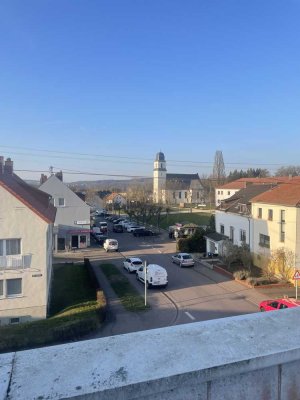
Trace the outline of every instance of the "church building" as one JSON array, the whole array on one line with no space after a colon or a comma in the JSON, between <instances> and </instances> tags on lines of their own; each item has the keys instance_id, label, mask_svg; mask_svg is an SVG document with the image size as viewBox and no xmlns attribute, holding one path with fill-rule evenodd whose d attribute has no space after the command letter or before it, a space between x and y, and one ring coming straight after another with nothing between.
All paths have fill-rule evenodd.
<instances>
[{"instance_id":1,"label":"church building","mask_svg":"<svg viewBox=\"0 0 300 400\"><path fill-rule=\"evenodd\" d=\"M156 157L154 162L153 179L153 202L157 203L174 205L175 204L197 204L203 202L204 193L198 173L194 174L175 174L167 173L166 164L164 153L160 152L156 154Z\"/></svg>"}]
</instances>

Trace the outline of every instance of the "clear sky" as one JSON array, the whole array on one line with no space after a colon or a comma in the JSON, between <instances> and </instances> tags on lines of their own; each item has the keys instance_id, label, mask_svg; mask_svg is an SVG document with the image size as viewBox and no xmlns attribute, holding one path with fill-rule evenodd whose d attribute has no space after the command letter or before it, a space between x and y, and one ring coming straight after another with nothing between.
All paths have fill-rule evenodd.
<instances>
[{"instance_id":1,"label":"clear sky","mask_svg":"<svg viewBox=\"0 0 300 400\"><path fill-rule=\"evenodd\" d=\"M215 151L222 150L227 172L235 168L262 167L274 172L281 165L299 165L300 133L300 0L69 0L0 0L0 154L14 159L15 169L48 170L50 165L57 169L120 175L151 176L155 154L160 150L166 154L168 172L211 174ZM40 173L18 172L23 178L38 178ZM67 181L82 179L88 176L64 175ZM88 179L106 178L89 175Z\"/></svg>"}]
</instances>

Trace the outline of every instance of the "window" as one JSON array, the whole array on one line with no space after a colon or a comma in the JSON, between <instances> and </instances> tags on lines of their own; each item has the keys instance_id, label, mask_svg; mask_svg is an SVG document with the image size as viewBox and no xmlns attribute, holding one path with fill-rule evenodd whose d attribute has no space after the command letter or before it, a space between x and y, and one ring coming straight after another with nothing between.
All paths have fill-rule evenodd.
<instances>
[{"instance_id":1,"label":"window","mask_svg":"<svg viewBox=\"0 0 300 400\"><path fill-rule=\"evenodd\" d=\"M2 239L4 240L0 240L0 256L13 255L21 254L21 239Z\"/></svg>"},{"instance_id":2,"label":"window","mask_svg":"<svg viewBox=\"0 0 300 400\"><path fill-rule=\"evenodd\" d=\"M181 192L179 192L179 199L181 199Z\"/></svg>"},{"instance_id":3,"label":"window","mask_svg":"<svg viewBox=\"0 0 300 400\"><path fill-rule=\"evenodd\" d=\"M280 210L280 242L285 242L285 210Z\"/></svg>"},{"instance_id":4,"label":"window","mask_svg":"<svg viewBox=\"0 0 300 400\"><path fill-rule=\"evenodd\" d=\"M223 191L221 191L221 195L223 195Z\"/></svg>"},{"instance_id":5,"label":"window","mask_svg":"<svg viewBox=\"0 0 300 400\"><path fill-rule=\"evenodd\" d=\"M225 230L224 229L224 225L222 224L220 224L220 233L224 235Z\"/></svg>"},{"instance_id":6,"label":"window","mask_svg":"<svg viewBox=\"0 0 300 400\"><path fill-rule=\"evenodd\" d=\"M3 297L4 295L4 281L2 280L0 280L0 297Z\"/></svg>"},{"instance_id":7,"label":"window","mask_svg":"<svg viewBox=\"0 0 300 400\"><path fill-rule=\"evenodd\" d=\"M262 216L262 208L258 208L258 218L260 218L261 220Z\"/></svg>"},{"instance_id":8,"label":"window","mask_svg":"<svg viewBox=\"0 0 300 400\"><path fill-rule=\"evenodd\" d=\"M57 205L55 206L60 207L64 207L65 205L65 199L63 198L58 198L57 201Z\"/></svg>"},{"instance_id":9,"label":"window","mask_svg":"<svg viewBox=\"0 0 300 400\"><path fill-rule=\"evenodd\" d=\"M270 248L270 237L266 235L262 234L260 234L259 237L259 245L262 247Z\"/></svg>"},{"instance_id":10,"label":"window","mask_svg":"<svg viewBox=\"0 0 300 400\"><path fill-rule=\"evenodd\" d=\"M185 200L187 197L187 192L185 192Z\"/></svg>"},{"instance_id":11,"label":"window","mask_svg":"<svg viewBox=\"0 0 300 400\"><path fill-rule=\"evenodd\" d=\"M230 239L233 243L234 241L234 227L230 226Z\"/></svg>"},{"instance_id":12,"label":"window","mask_svg":"<svg viewBox=\"0 0 300 400\"><path fill-rule=\"evenodd\" d=\"M12 318L10 318L9 323L12 324L18 324L20 322L20 318L16 317Z\"/></svg>"},{"instance_id":13,"label":"window","mask_svg":"<svg viewBox=\"0 0 300 400\"><path fill-rule=\"evenodd\" d=\"M242 242L246 242L246 231L242 229L240 231L240 241Z\"/></svg>"},{"instance_id":14,"label":"window","mask_svg":"<svg viewBox=\"0 0 300 400\"><path fill-rule=\"evenodd\" d=\"M220 193L220 191L218 191L218 196Z\"/></svg>"},{"instance_id":15,"label":"window","mask_svg":"<svg viewBox=\"0 0 300 400\"><path fill-rule=\"evenodd\" d=\"M16 278L18 279L7 279L6 282L6 295L7 297L12 296L21 295L22 293L22 279L20 278Z\"/></svg>"},{"instance_id":16,"label":"window","mask_svg":"<svg viewBox=\"0 0 300 400\"><path fill-rule=\"evenodd\" d=\"M174 191L173 193L173 199L177 198L176 197L176 193Z\"/></svg>"},{"instance_id":17,"label":"window","mask_svg":"<svg viewBox=\"0 0 300 400\"><path fill-rule=\"evenodd\" d=\"M21 248L20 239L9 239L7 240L6 241L6 255L16 255L21 253Z\"/></svg>"},{"instance_id":18,"label":"window","mask_svg":"<svg viewBox=\"0 0 300 400\"><path fill-rule=\"evenodd\" d=\"M197 199L201 198L200 197L200 193L198 191L197 193Z\"/></svg>"},{"instance_id":19,"label":"window","mask_svg":"<svg viewBox=\"0 0 300 400\"><path fill-rule=\"evenodd\" d=\"M227 195L230 195L230 191L226 192L229 194Z\"/></svg>"},{"instance_id":20,"label":"window","mask_svg":"<svg viewBox=\"0 0 300 400\"><path fill-rule=\"evenodd\" d=\"M268 209L268 219L269 221L273 221L273 210L272 209Z\"/></svg>"}]
</instances>

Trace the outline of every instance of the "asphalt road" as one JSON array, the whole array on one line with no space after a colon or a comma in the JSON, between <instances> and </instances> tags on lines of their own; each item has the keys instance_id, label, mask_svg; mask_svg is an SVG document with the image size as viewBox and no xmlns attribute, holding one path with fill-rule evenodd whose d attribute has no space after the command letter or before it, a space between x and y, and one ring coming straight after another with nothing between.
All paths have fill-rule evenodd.
<instances>
[{"instance_id":1,"label":"asphalt road","mask_svg":"<svg viewBox=\"0 0 300 400\"><path fill-rule=\"evenodd\" d=\"M108 236L119 240L119 252L100 252L97 261L114 263L124 274L128 276L132 284L143 296L144 292L144 285L136 280L135 274L128 274L123 268L123 261L125 257L136 256L150 263L155 263L164 267L168 272L169 285L166 289L156 288L148 289L147 294L148 301L152 310L138 313L132 313L125 311L118 301L113 291L106 286L106 291L110 305L110 310L108 322L102 331L96 336L105 336L172 325L195 322L249 313L258 312L258 303L267 297L254 289L250 289L215 272L198 263L194 267L182 268L171 262L171 255L175 253L175 242L168 239L166 234L153 238L136 238L130 233L112 233ZM104 277L99 271L99 279L103 282Z\"/></svg>"}]
</instances>

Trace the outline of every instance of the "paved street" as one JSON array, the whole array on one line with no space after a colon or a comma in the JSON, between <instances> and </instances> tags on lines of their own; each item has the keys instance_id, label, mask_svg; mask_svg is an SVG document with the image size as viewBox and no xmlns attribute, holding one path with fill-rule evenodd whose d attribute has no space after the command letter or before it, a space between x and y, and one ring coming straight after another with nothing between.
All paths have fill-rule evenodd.
<instances>
[{"instance_id":1,"label":"paved street","mask_svg":"<svg viewBox=\"0 0 300 400\"><path fill-rule=\"evenodd\" d=\"M182 268L171 262L171 254L175 254L175 242L170 241L165 233L158 238L136 238L131 233L115 233L110 236L118 239L120 252L105 253L102 248L76 253L72 256L89 257L108 299L109 307L108 318L103 328L94 337L101 337L148 329L207 320L249 313L258 312L258 305L260 301L272 296L264 291L252 289L219 274L198 263L192 268ZM151 289L147 290L148 298L151 309L147 311L134 313L126 311L113 291L98 266L102 262L110 262L114 264L127 276L134 287L143 295L144 291L144 285L136 280L135 274L128 274L123 268L123 259L129 256L137 256L149 263L155 263L161 265L167 269L170 283L166 289ZM274 297L286 295L286 288L272 293Z\"/></svg>"}]
</instances>

